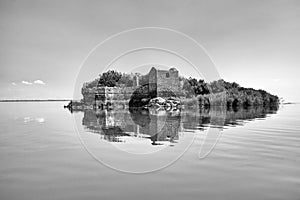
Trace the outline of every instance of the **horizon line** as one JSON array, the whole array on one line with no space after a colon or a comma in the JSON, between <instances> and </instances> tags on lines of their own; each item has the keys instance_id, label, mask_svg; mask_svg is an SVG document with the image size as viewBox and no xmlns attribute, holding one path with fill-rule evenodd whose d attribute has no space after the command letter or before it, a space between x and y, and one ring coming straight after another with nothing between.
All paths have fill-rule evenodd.
<instances>
[{"instance_id":1,"label":"horizon line","mask_svg":"<svg viewBox=\"0 0 300 200\"><path fill-rule=\"evenodd\" d=\"M72 101L72 99L67 98L65 99L0 99L0 102L28 102L32 101L30 102L39 101Z\"/></svg>"}]
</instances>

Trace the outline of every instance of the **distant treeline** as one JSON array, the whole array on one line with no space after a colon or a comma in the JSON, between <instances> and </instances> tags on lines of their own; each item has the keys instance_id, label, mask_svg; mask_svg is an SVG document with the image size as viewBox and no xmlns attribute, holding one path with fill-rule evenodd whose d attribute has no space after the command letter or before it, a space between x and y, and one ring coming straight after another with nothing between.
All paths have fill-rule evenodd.
<instances>
[{"instance_id":1,"label":"distant treeline","mask_svg":"<svg viewBox=\"0 0 300 200\"><path fill-rule=\"evenodd\" d=\"M5 100L0 100L0 102L43 102L58 101L72 101L69 99L3 99Z\"/></svg>"},{"instance_id":2,"label":"distant treeline","mask_svg":"<svg viewBox=\"0 0 300 200\"><path fill-rule=\"evenodd\" d=\"M279 98L263 90L256 90L252 88L245 88L234 82L227 82L221 79L222 80L215 81L208 83L201 79L179 77L181 89L178 94L179 97L184 98L196 98L202 107L206 107L214 105L227 105L227 107L250 106L256 106L277 105L279 102ZM136 86L137 81L141 86L148 84L148 75L134 74L128 74L122 73L112 70L99 74L99 78L92 81L84 84L84 87L91 88L99 86L118 87L129 87Z\"/></svg>"}]
</instances>

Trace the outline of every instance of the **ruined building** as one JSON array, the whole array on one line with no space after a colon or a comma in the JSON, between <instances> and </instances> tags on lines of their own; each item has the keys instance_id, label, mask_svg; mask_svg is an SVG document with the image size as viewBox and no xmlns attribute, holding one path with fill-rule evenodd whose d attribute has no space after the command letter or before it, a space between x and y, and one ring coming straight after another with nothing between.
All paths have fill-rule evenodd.
<instances>
[{"instance_id":1,"label":"ruined building","mask_svg":"<svg viewBox=\"0 0 300 200\"><path fill-rule=\"evenodd\" d=\"M116 102L123 102L124 104L128 103L131 98L133 97L133 93L140 90L142 88L141 92L141 96L151 96L151 98L156 97L163 97L176 96L179 91L179 75L178 71L174 68L170 68L169 70L162 70L152 67L149 73L146 75L148 84L142 86L138 84L138 79L139 78L135 77L136 83L131 87L97 87L89 88L84 85L82 89L83 101L85 105L93 106L97 108L101 108L106 105L110 104L114 104Z\"/></svg>"}]
</instances>

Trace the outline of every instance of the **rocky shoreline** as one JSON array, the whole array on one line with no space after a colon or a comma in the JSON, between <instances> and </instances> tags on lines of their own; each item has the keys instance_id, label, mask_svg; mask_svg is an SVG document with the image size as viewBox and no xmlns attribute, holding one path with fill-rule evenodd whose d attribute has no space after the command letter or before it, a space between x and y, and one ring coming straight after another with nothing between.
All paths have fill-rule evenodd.
<instances>
[{"instance_id":1,"label":"rocky shoreline","mask_svg":"<svg viewBox=\"0 0 300 200\"><path fill-rule=\"evenodd\" d=\"M160 109L164 108L165 110L178 109L182 107L181 102L179 98L171 97L167 98L157 97L149 100L149 102L145 105L141 107L144 108L151 108ZM91 109L95 109L95 105L91 105L87 104L83 101L77 101L71 100L68 104L63 107L72 110L78 110ZM108 109L121 108L119 107L125 108L129 106L124 101L121 105L119 102L114 104L115 103L107 102L103 107L103 109ZM136 106L137 108L141 106ZM133 107L135 106L130 106Z\"/></svg>"}]
</instances>

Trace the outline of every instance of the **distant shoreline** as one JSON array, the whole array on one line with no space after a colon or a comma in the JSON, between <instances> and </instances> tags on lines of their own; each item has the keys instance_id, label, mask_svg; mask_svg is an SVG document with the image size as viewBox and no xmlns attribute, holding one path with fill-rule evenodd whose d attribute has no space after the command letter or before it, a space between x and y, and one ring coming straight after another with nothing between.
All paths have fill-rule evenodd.
<instances>
[{"instance_id":1,"label":"distant shoreline","mask_svg":"<svg viewBox=\"0 0 300 200\"><path fill-rule=\"evenodd\" d=\"M6 100L0 100L0 102L58 102L67 101L71 101L71 99L27 99L29 100L25 99L10 99Z\"/></svg>"},{"instance_id":2,"label":"distant shoreline","mask_svg":"<svg viewBox=\"0 0 300 200\"><path fill-rule=\"evenodd\" d=\"M299 102L285 102L280 104L284 105L297 104L299 104Z\"/></svg>"}]
</instances>

